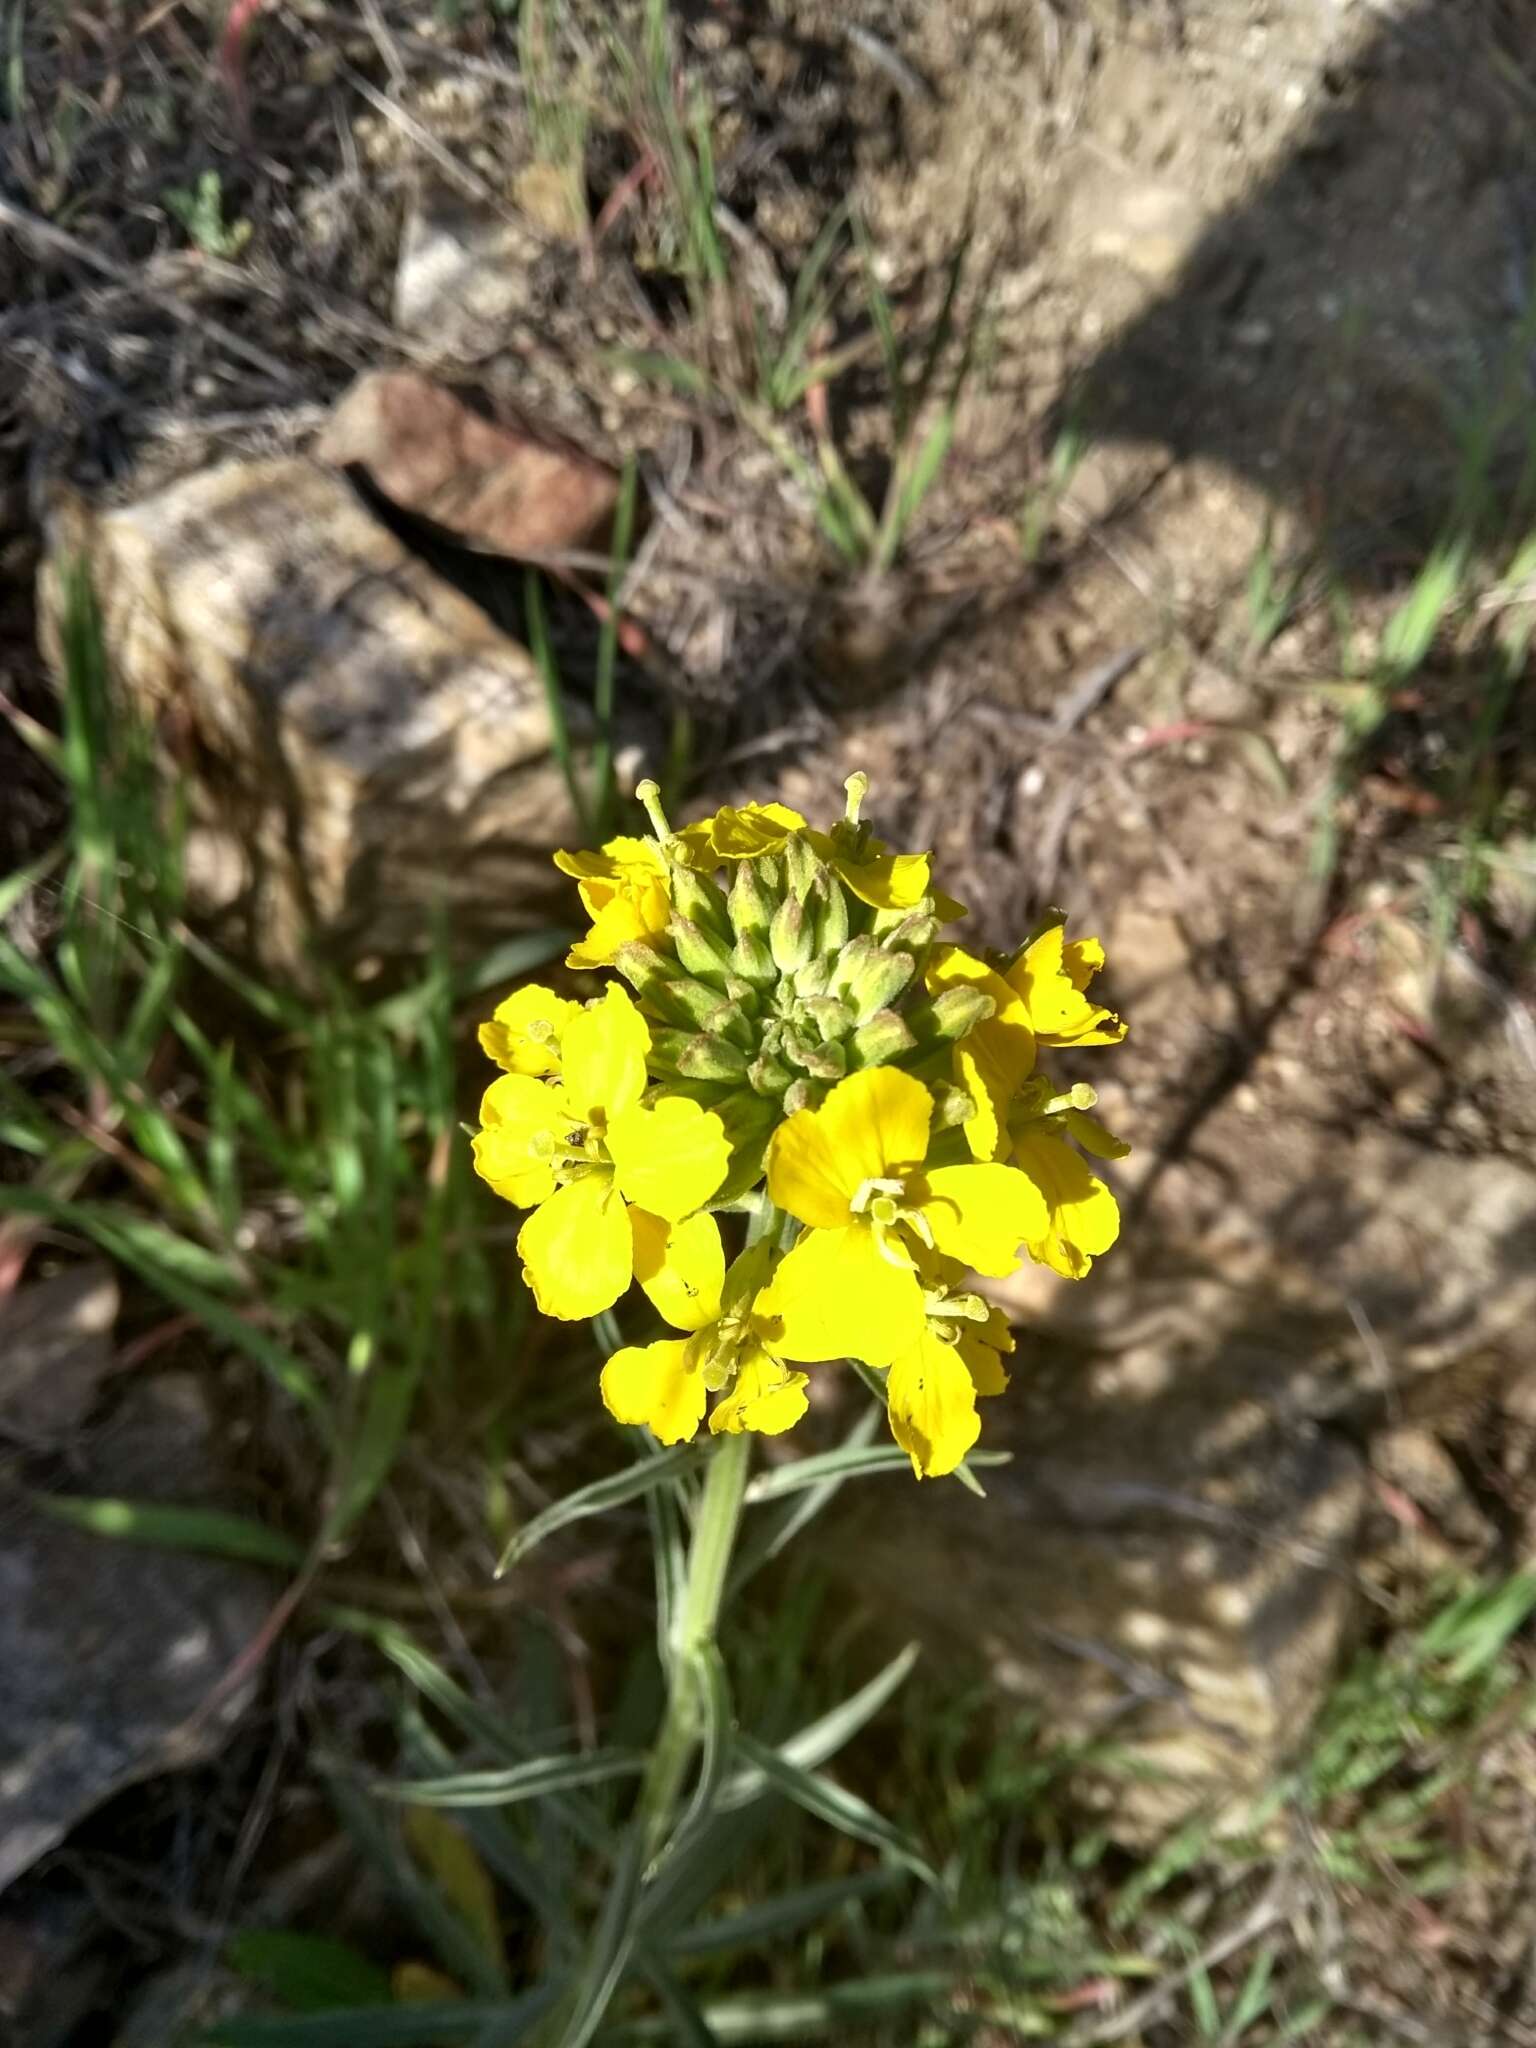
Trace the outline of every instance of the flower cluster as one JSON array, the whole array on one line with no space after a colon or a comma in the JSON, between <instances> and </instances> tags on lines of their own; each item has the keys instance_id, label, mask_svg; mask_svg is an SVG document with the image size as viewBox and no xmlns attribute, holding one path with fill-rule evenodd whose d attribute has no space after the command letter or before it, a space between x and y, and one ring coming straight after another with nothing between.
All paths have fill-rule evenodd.
<instances>
[{"instance_id":1,"label":"flower cluster","mask_svg":"<svg viewBox=\"0 0 1536 2048\"><path fill-rule=\"evenodd\" d=\"M1041 1048L1103 1046L1122 1039L1126 1026L1087 993L1104 955L1097 940L1070 940L1055 913L1011 957L982 957L941 936L966 912L932 884L928 855L889 852L860 819L867 778L850 778L847 815L824 834L782 804L727 807L674 833L650 784L640 786L655 837L613 839L599 851L557 855L593 922L567 964L621 975L584 1005L538 985L518 989L480 1030L483 1048L504 1071L486 1090L474 1149L477 1169L498 1193L529 1212L517 1248L540 1309L562 1319L596 1316L637 1282L675 1336L615 1352L601 1376L611 1414L674 1444L699 1430L783 1432L806 1412L806 1365L849 1357L883 1372L891 1427L920 1477L951 1472L979 1436L977 1401L1006 1387L1007 1322L967 1281L1013 1272L1022 1253L1076 1279L1117 1237L1117 1203L1082 1155L1116 1159L1128 1150L1091 1116L1091 1087L1056 1088L1036 1067ZM729 1261L719 1218L746 1217L745 1246Z\"/></svg>"}]
</instances>

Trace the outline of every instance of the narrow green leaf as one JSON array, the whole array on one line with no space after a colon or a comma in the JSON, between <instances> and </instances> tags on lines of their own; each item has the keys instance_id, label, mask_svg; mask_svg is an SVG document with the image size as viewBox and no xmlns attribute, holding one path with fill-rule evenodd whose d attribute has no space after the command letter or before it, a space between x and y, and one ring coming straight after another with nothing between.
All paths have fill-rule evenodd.
<instances>
[{"instance_id":1,"label":"narrow green leaf","mask_svg":"<svg viewBox=\"0 0 1536 2048\"><path fill-rule=\"evenodd\" d=\"M765 1944L780 1936L831 1917L845 1907L885 1893L909 1881L906 1871L892 1865L850 1877L827 1880L785 1893L762 1903L685 1930L665 1943L669 1955L690 1958L742 1949L760 1952Z\"/></svg>"},{"instance_id":2,"label":"narrow green leaf","mask_svg":"<svg viewBox=\"0 0 1536 2048\"><path fill-rule=\"evenodd\" d=\"M639 1499L654 1488L668 1484L699 1463L699 1453L694 1445L684 1445L641 1459L627 1469L585 1486L541 1512L512 1540L497 1567L498 1577L522 1560L553 1533L573 1523Z\"/></svg>"},{"instance_id":3,"label":"narrow green leaf","mask_svg":"<svg viewBox=\"0 0 1536 2048\"><path fill-rule=\"evenodd\" d=\"M40 1511L99 1537L156 1547L224 1557L290 1569L300 1569L306 1561L305 1548L291 1539L252 1520L231 1512L113 1498L32 1492L28 1498Z\"/></svg>"},{"instance_id":4,"label":"narrow green leaf","mask_svg":"<svg viewBox=\"0 0 1536 2048\"><path fill-rule=\"evenodd\" d=\"M818 1454L758 1474L749 1484L745 1498L749 1507L785 1497L807 1487L818 1486L833 1476L840 1480L877 1473L911 1472L911 1458L895 1444L845 1448ZM967 1462L972 1466L986 1468L1011 1462L1011 1452L981 1452L972 1454Z\"/></svg>"},{"instance_id":5,"label":"narrow green leaf","mask_svg":"<svg viewBox=\"0 0 1536 2048\"><path fill-rule=\"evenodd\" d=\"M378 1796L406 1803L447 1807L503 1806L587 1785L637 1775L644 1768L645 1757L634 1753L599 1750L586 1755L537 1758L499 1770L484 1770L400 1783L380 1782L372 1788Z\"/></svg>"},{"instance_id":6,"label":"narrow green leaf","mask_svg":"<svg viewBox=\"0 0 1536 2048\"><path fill-rule=\"evenodd\" d=\"M1436 545L1422 566L1407 597L1390 618L1382 637L1380 654L1381 664L1394 679L1404 680L1420 667L1430 652L1443 620L1457 598L1468 564L1469 546L1464 537Z\"/></svg>"},{"instance_id":7,"label":"narrow green leaf","mask_svg":"<svg viewBox=\"0 0 1536 2048\"><path fill-rule=\"evenodd\" d=\"M733 2048L733 2044L785 2042L797 2044L829 2036L846 2038L852 2028L905 2008L940 2008L956 1992L956 1977L931 1971L892 1974L825 1987L811 1993L749 1992L702 2006L702 2019L720 2048ZM668 2019L661 2017L631 2022L603 2037L616 2048L642 2048L642 2044L669 2042Z\"/></svg>"},{"instance_id":8,"label":"narrow green leaf","mask_svg":"<svg viewBox=\"0 0 1536 2048\"><path fill-rule=\"evenodd\" d=\"M804 1810L842 1832L882 1850L904 1865L930 1887L937 1888L940 1881L909 1836L859 1797L823 1774L804 1770L791 1762L780 1752L738 1733L737 1748L761 1772L768 1789L781 1792Z\"/></svg>"},{"instance_id":9,"label":"narrow green leaf","mask_svg":"<svg viewBox=\"0 0 1536 2048\"><path fill-rule=\"evenodd\" d=\"M645 1858L645 1830L633 1824L625 1835L616 1864L611 1871L603 1908L558 2036L558 2048L585 2048L604 2018L629 1964L638 1931L637 1911Z\"/></svg>"},{"instance_id":10,"label":"narrow green leaf","mask_svg":"<svg viewBox=\"0 0 1536 2048\"><path fill-rule=\"evenodd\" d=\"M391 1363L373 1366L364 1391L362 1415L354 1439L342 1460L343 1478L326 1529L326 1542L340 1540L364 1512L391 1470L404 1439L421 1375L411 1366Z\"/></svg>"},{"instance_id":11,"label":"narrow green leaf","mask_svg":"<svg viewBox=\"0 0 1536 2048\"><path fill-rule=\"evenodd\" d=\"M528 2038L537 2023L545 2017L556 1995L553 1987L542 1986L508 2001L471 2001L335 2011L300 2017L240 2017L221 2022L201 2036L202 2048L438 2048L438 2044L466 2042L479 2046L493 2037L504 2048Z\"/></svg>"},{"instance_id":12,"label":"narrow green leaf","mask_svg":"<svg viewBox=\"0 0 1536 2048\"><path fill-rule=\"evenodd\" d=\"M696 366L662 351L650 350L620 349L611 352L610 360L617 365L628 369L646 381L664 383L685 395L702 398L714 395L714 387L706 374Z\"/></svg>"},{"instance_id":13,"label":"narrow green leaf","mask_svg":"<svg viewBox=\"0 0 1536 2048\"><path fill-rule=\"evenodd\" d=\"M909 1644L863 1687L839 1705L787 1739L772 1752L783 1764L808 1772L828 1760L879 1712L905 1681L919 1658L919 1645ZM740 1772L720 1791L719 1810L729 1811L760 1798L769 1787L760 1768Z\"/></svg>"}]
</instances>

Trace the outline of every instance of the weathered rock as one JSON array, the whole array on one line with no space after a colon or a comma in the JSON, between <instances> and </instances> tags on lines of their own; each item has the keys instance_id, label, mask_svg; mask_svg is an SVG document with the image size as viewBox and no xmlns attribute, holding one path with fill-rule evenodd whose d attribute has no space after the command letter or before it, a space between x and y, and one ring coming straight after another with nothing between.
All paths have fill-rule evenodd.
<instances>
[{"instance_id":1,"label":"weathered rock","mask_svg":"<svg viewBox=\"0 0 1536 2048\"><path fill-rule=\"evenodd\" d=\"M617 478L609 468L572 450L555 447L489 420L433 380L411 371L367 372L345 392L314 451L321 461L339 466L360 465L384 495L404 510L428 520L473 547L515 557L593 543L611 517L617 497Z\"/></svg>"},{"instance_id":2,"label":"weathered rock","mask_svg":"<svg viewBox=\"0 0 1536 2048\"><path fill-rule=\"evenodd\" d=\"M72 500L56 516L41 580L42 633L57 647L64 565L78 554L90 562L115 672L180 762L199 842L192 880L214 876L233 897L199 907L224 913L224 937L276 971L300 978L318 956L334 967L420 948L440 912L455 941L469 947L569 913L568 897L547 856L577 831L535 663L470 601L407 551L360 503L342 476L310 461L289 459L218 466L127 507L95 512Z\"/></svg>"},{"instance_id":3,"label":"weathered rock","mask_svg":"<svg viewBox=\"0 0 1536 2048\"><path fill-rule=\"evenodd\" d=\"M0 1521L0 1889L58 1843L76 1823L116 1792L162 1770L186 1767L216 1755L251 1698L253 1678L209 1706L214 1690L255 1635L269 1602L260 1578L221 1561L104 1540L62 1523L8 1488ZM88 1454L83 1488L94 1493L153 1497L175 1477L208 1471L208 1426L198 1381L169 1376L134 1390Z\"/></svg>"},{"instance_id":4,"label":"weathered rock","mask_svg":"<svg viewBox=\"0 0 1536 2048\"><path fill-rule=\"evenodd\" d=\"M473 356L508 346L515 320L528 310L527 274L545 245L533 224L438 187L421 193L412 204L403 229L394 293L394 322L403 332L419 335L446 351Z\"/></svg>"},{"instance_id":5,"label":"weathered rock","mask_svg":"<svg viewBox=\"0 0 1536 2048\"><path fill-rule=\"evenodd\" d=\"M986 1406L986 1443L1014 1451L1013 1464L985 1474L985 1502L953 1486L893 1487L862 1505L849 1568L878 1588L883 1609L987 1660L1001 1694L1035 1703L1050 1733L1071 1743L1114 1745L1116 1768L1085 1767L1081 1786L1123 1840L1148 1839L1197 1809L1237 1810L1298 1747L1334 1670L1354 1612L1353 1550L1367 1495L1363 1462L1349 1442L1304 1416L1326 1329L1271 1302L1261 1312L1236 1291L1211 1287L1183 1325L1155 1326L1115 1355L1032 1344L1022 1348L1008 1395Z\"/></svg>"},{"instance_id":6,"label":"weathered rock","mask_svg":"<svg viewBox=\"0 0 1536 2048\"><path fill-rule=\"evenodd\" d=\"M0 1306L0 1431L39 1446L62 1440L84 1420L112 1358L111 1334L118 1308L118 1285L109 1268L95 1262L72 1268L20 1290Z\"/></svg>"}]
</instances>

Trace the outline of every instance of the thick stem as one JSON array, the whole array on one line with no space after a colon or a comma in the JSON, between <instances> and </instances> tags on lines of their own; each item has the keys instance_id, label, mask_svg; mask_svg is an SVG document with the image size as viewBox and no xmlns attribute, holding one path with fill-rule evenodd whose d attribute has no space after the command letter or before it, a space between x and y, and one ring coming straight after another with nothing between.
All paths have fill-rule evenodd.
<instances>
[{"instance_id":1,"label":"thick stem","mask_svg":"<svg viewBox=\"0 0 1536 2048\"><path fill-rule=\"evenodd\" d=\"M702 1728L706 1654L713 1647L750 1466L751 1440L747 1433L725 1435L710 1461L692 1537L685 1585L671 1645L668 1706L642 1783L636 1822L645 1831L647 1860L655 1856L666 1838Z\"/></svg>"}]
</instances>

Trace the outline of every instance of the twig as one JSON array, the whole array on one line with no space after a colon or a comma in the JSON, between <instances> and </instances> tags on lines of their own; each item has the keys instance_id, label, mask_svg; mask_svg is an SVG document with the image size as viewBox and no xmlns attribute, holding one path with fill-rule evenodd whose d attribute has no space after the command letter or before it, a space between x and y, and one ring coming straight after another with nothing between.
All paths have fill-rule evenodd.
<instances>
[{"instance_id":1,"label":"twig","mask_svg":"<svg viewBox=\"0 0 1536 2048\"><path fill-rule=\"evenodd\" d=\"M1259 1901L1236 1926L1210 1944L1184 1966L1147 1993L1104 2018L1070 2030L1063 2038L1063 2048L1097 2048L1097 2044L1119 2040L1138 2030L1167 2007L1198 1974L1209 1971L1261 1937L1285 1916L1286 1873L1279 1871Z\"/></svg>"},{"instance_id":2,"label":"twig","mask_svg":"<svg viewBox=\"0 0 1536 2048\"><path fill-rule=\"evenodd\" d=\"M292 370L217 319L175 297L150 292L143 276L107 257L72 235L0 196L0 228L8 228L36 248L50 250L82 263L121 286L149 298L179 323L213 337L234 354L275 381L299 389L299 380Z\"/></svg>"},{"instance_id":3,"label":"twig","mask_svg":"<svg viewBox=\"0 0 1536 2048\"><path fill-rule=\"evenodd\" d=\"M1060 701L1054 714L1053 723L1059 732L1072 732L1143 659L1149 649L1142 643L1119 651L1088 670Z\"/></svg>"},{"instance_id":4,"label":"twig","mask_svg":"<svg viewBox=\"0 0 1536 2048\"><path fill-rule=\"evenodd\" d=\"M340 76L372 107L397 127L442 171L495 213L503 221L528 228L531 235L538 234L533 224L504 204L494 190L472 170L463 164L441 145L433 135L405 109L350 67L343 65Z\"/></svg>"}]
</instances>

